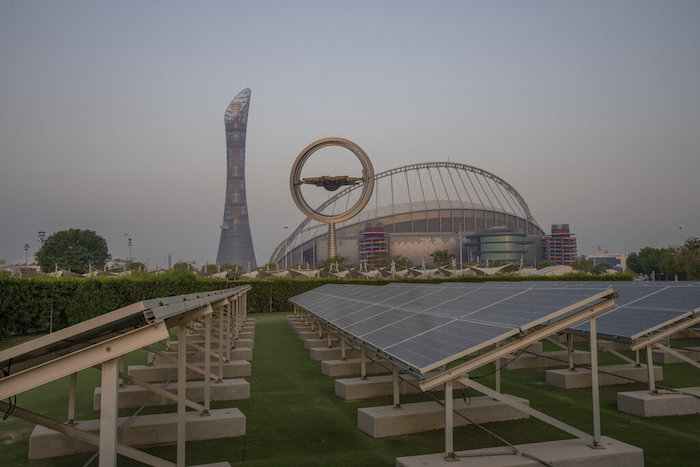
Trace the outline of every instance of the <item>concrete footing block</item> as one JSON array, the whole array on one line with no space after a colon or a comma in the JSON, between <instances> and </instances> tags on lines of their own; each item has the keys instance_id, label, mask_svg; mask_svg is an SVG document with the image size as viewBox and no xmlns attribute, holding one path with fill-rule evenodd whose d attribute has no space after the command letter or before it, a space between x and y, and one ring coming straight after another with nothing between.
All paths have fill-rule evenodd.
<instances>
[{"instance_id":1,"label":"concrete footing block","mask_svg":"<svg viewBox=\"0 0 700 467\"><path fill-rule=\"evenodd\" d=\"M252 360L252 349L245 347L238 347L230 350L230 360ZM199 363L204 362L205 356L203 352L195 351L187 351L187 359L188 363ZM171 363L174 363L173 360L163 357L159 355L155 355L152 364L155 365L159 365ZM177 358L177 351L164 351L163 353L173 358ZM211 364L213 366L218 365L218 359L211 357ZM212 351L218 353L218 348Z\"/></svg>"},{"instance_id":2,"label":"concrete footing block","mask_svg":"<svg viewBox=\"0 0 700 467\"><path fill-rule=\"evenodd\" d=\"M568 366L568 353L565 349L560 351L543 352L538 355L535 355L524 352L516 357L516 354L511 354L501 358L500 363L502 368L509 369L547 368L555 367ZM573 359L575 364L590 364L590 353L577 351L573 353Z\"/></svg>"},{"instance_id":3,"label":"concrete footing block","mask_svg":"<svg viewBox=\"0 0 700 467\"><path fill-rule=\"evenodd\" d=\"M648 382L648 375L646 366L642 366L638 367L631 364L621 364L619 365L600 366L598 377L600 386L624 384L631 384L639 381ZM546 371L546 384L566 389L591 387L592 383L591 370L583 368L576 368L574 372L567 369L555 369ZM663 380L663 368L655 365L653 368L655 380L659 381Z\"/></svg>"},{"instance_id":4,"label":"concrete footing block","mask_svg":"<svg viewBox=\"0 0 700 467\"><path fill-rule=\"evenodd\" d=\"M602 436L601 441L601 448L591 448L587 442L579 439L572 439L539 443L525 444L515 446L518 450L529 454L559 467L644 467L644 461L643 450L636 447L608 437ZM464 467L539 467L543 465L528 457L512 454L512 450L499 447L457 452L457 465ZM443 453L396 458L396 467L451 467L455 465L454 460L446 460Z\"/></svg>"},{"instance_id":5,"label":"concrete footing block","mask_svg":"<svg viewBox=\"0 0 700 467\"><path fill-rule=\"evenodd\" d=\"M310 349L310 356L311 360L315 361L336 360L340 360L342 352L340 347L334 347L330 348L314 348ZM360 352L352 348L346 347L346 359L355 359L360 357Z\"/></svg>"},{"instance_id":6,"label":"concrete footing block","mask_svg":"<svg viewBox=\"0 0 700 467\"><path fill-rule=\"evenodd\" d=\"M393 375L380 375L378 376L368 376L365 380L359 377L354 378L335 379L335 394L342 399L349 401L365 399L393 394ZM420 389L401 379L399 386L400 395L420 393Z\"/></svg>"},{"instance_id":7,"label":"concrete footing block","mask_svg":"<svg viewBox=\"0 0 700 467\"><path fill-rule=\"evenodd\" d=\"M254 340L252 339L247 339L239 338L235 340L234 348L248 348L252 350L254 349Z\"/></svg>"},{"instance_id":8,"label":"concrete footing block","mask_svg":"<svg viewBox=\"0 0 700 467\"><path fill-rule=\"evenodd\" d=\"M356 359L338 360L326 360L321 362L321 370L324 375L335 377L340 377L361 376L361 359L357 358ZM366 373L369 375L383 374L390 371L378 363L367 359L366 364Z\"/></svg>"},{"instance_id":9,"label":"concrete footing block","mask_svg":"<svg viewBox=\"0 0 700 467\"><path fill-rule=\"evenodd\" d=\"M670 364L683 363L688 363L673 355L663 351L659 349L660 350L652 350L652 359L654 363ZM687 357L696 361L700 361L700 347L692 347L687 350L683 349L674 349L679 353Z\"/></svg>"},{"instance_id":10,"label":"concrete footing block","mask_svg":"<svg viewBox=\"0 0 700 467\"><path fill-rule=\"evenodd\" d=\"M445 424L445 418L444 407L434 401L404 404L399 408L392 406L371 407L358 409L357 425L360 430L375 438L379 438L417 433L444 428ZM471 397L470 405L466 405L462 399L454 399L454 409L477 423L481 423L529 418L527 415L501 402L485 396ZM468 421L457 414L453 414L454 427L468 425ZM529 405L528 400L517 398L521 402Z\"/></svg>"},{"instance_id":11,"label":"concrete footing block","mask_svg":"<svg viewBox=\"0 0 700 467\"><path fill-rule=\"evenodd\" d=\"M128 374L143 381L150 383L167 381L172 376L176 381L177 373L177 365L173 363L171 364L155 365L151 366L145 365L130 365L128 369ZM236 360L223 364L223 378L236 378L247 377L251 375L251 366L250 362L242 360ZM197 372L188 369L186 374L187 380L198 380L203 379L203 375ZM214 375L218 375L218 364L211 364L211 371ZM194 363L193 365L203 369L204 365L201 363Z\"/></svg>"},{"instance_id":12,"label":"concrete footing block","mask_svg":"<svg viewBox=\"0 0 700 467\"><path fill-rule=\"evenodd\" d=\"M309 327L309 330L302 330L298 332L297 333L298 336L300 340L305 341L312 339L319 339L319 334L317 330L315 331L311 331ZM323 333L322 335L321 339L322 337L323 339Z\"/></svg>"},{"instance_id":13,"label":"concrete footing block","mask_svg":"<svg viewBox=\"0 0 700 467\"><path fill-rule=\"evenodd\" d=\"M250 398L250 385L246 380L239 378L235 379L226 379L219 383L210 382L210 400L215 401L241 400ZM154 394L150 391L135 384L118 389L118 408L130 408L139 407L143 404ZM198 402L204 401L204 380L187 381L186 394L188 399ZM148 406L177 405L176 401L155 394ZM97 387L94 391L93 404L93 410L100 410L101 398L101 388ZM177 382L171 382L164 389L174 394L177 394Z\"/></svg>"},{"instance_id":14,"label":"concrete footing block","mask_svg":"<svg viewBox=\"0 0 700 467\"><path fill-rule=\"evenodd\" d=\"M246 416L237 408L213 409L207 417L193 411L186 413L187 441L199 441L242 436L246 434ZM134 447L144 447L175 444L177 439L177 413L141 415L118 434L119 442ZM97 447L74 439L56 431L37 425L30 436L29 455L30 460L97 451ZM99 419L76 422L76 428L96 434L99 434ZM122 424L128 417L120 417L117 424Z\"/></svg>"},{"instance_id":15,"label":"concrete footing block","mask_svg":"<svg viewBox=\"0 0 700 467\"><path fill-rule=\"evenodd\" d=\"M617 407L619 411L642 417L649 417L696 414L700 413L700 387L687 387L685 388L677 388L677 392L663 390L659 390L657 394L651 395L648 390L644 391L617 392Z\"/></svg>"},{"instance_id":16,"label":"concrete footing block","mask_svg":"<svg viewBox=\"0 0 700 467\"><path fill-rule=\"evenodd\" d=\"M321 348L329 348L328 343L328 338L320 339L315 339L309 339L304 341L304 346L306 349ZM339 340L336 338L331 338L331 347L338 347L339 349L340 344Z\"/></svg>"}]
</instances>

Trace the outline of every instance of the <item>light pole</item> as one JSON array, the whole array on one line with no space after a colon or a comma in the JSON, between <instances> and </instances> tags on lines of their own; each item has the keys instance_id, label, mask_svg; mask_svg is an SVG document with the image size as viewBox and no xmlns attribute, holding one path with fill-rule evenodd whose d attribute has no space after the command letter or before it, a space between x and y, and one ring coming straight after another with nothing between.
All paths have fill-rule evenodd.
<instances>
[{"instance_id":1,"label":"light pole","mask_svg":"<svg viewBox=\"0 0 700 467\"><path fill-rule=\"evenodd\" d=\"M132 239L130 238L128 238L128 243L129 255L128 260L131 261L132 253L131 246L132 248Z\"/></svg>"},{"instance_id":2,"label":"light pole","mask_svg":"<svg viewBox=\"0 0 700 467\"><path fill-rule=\"evenodd\" d=\"M285 259L284 263L285 265L285 269L289 268L288 267L287 265L288 247L288 241L287 232L288 226L284 226L285 244Z\"/></svg>"},{"instance_id":3,"label":"light pole","mask_svg":"<svg viewBox=\"0 0 700 467\"><path fill-rule=\"evenodd\" d=\"M462 247L462 223L459 223L459 244L460 264L460 270L464 269L463 268L463 254Z\"/></svg>"},{"instance_id":4,"label":"light pole","mask_svg":"<svg viewBox=\"0 0 700 467\"><path fill-rule=\"evenodd\" d=\"M25 256L25 267L28 266L28 252L30 245L27 243L24 244Z\"/></svg>"},{"instance_id":5,"label":"light pole","mask_svg":"<svg viewBox=\"0 0 700 467\"><path fill-rule=\"evenodd\" d=\"M40 246L44 246L43 245L45 241L46 235L45 231L39 231L38 233L39 243L40 241Z\"/></svg>"},{"instance_id":6,"label":"light pole","mask_svg":"<svg viewBox=\"0 0 700 467\"><path fill-rule=\"evenodd\" d=\"M128 260L126 259L127 255L128 243L128 234L126 233L124 233L125 243L125 256L123 269L125 273L126 272L127 266L127 262Z\"/></svg>"}]
</instances>

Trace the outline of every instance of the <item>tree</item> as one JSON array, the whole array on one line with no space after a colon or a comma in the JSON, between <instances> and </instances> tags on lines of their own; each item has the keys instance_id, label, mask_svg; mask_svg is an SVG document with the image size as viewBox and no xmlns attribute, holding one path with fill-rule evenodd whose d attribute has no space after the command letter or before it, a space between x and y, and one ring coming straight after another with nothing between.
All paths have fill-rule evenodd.
<instances>
[{"instance_id":1,"label":"tree","mask_svg":"<svg viewBox=\"0 0 700 467\"><path fill-rule=\"evenodd\" d=\"M192 264L182 261L178 262L173 265L173 270L176 271L194 271L194 268Z\"/></svg>"},{"instance_id":2,"label":"tree","mask_svg":"<svg viewBox=\"0 0 700 467\"><path fill-rule=\"evenodd\" d=\"M343 265L343 263L347 262L348 258L343 256L340 256L336 255L336 256L324 259L324 260L319 262L317 265L317 269L324 269L328 268L332 264L336 263L337 262L339 266Z\"/></svg>"},{"instance_id":3,"label":"tree","mask_svg":"<svg viewBox=\"0 0 700 467\"><path fill-rule=\"evenodd\" d=\"M638 274L643 274L650 275L654 271L657 273L661 272L663 258L665 253L665 249L661 249L649 247L644 247L637 253L629 253L627 260L627 268Z\"/></svg>"},{"instance_id":4,"label":"tree","mask_svg":"<svg viewBox=\"0 0 700 467\"><path fill-rule=\"evenodd\" d=\"M436 250L430 254L433 260L433 266L436 267L451 265L451 261L455 256L454 254L450 254L446 249L444 250Z\"/></svg>"},{"instance_id":5,"label":"tree","mask_svg":"<svg viewBox=\"0 0 700 467\"><path fill-rule=\"evenodd\" d=\"M571 267L576 270L588 273L590 273L594 266L594 261L592 260L577 260L577 261L572 262Z\"/></svg>"},{"instance_id":6,"label":"tree","mask_svg":"<svg viewBox=\"0 0 700 467\"><path fill-rule=\"evenodd\" d=\"M90 267L102 269L111 257L105 239L91 230L70 229L57 232L47 238L35 256L38 264L43 272L52 272L56 266L60 269L66 269L79 274L83 274L89 271Z\"/></svg>"},{"instance_id":7,"label":"tree","mask_svg":"<svg viewBox=\"0 0 700 467\"><path fill-rule=\"evenodd\" d=\"M540 270L546 267L554 266L557 264L553 261L549 260L544 260L546 261L542 261L537 264L537 269Z\"/></svg>"},{"instance_id":8,"label":"tree","mask_svg":"<svg viewBox=\"0 0 700 467\"><path fill-rule=\"evenodd\" d=\"M237 273L244 273L245 271L244 267L242 265L238 264L225 263L220 266L222 272L223 271L233 271Z\"/></svg>"},{"instance_id":9,"label":"tree","mask_svg":"<svg viewBox=\"0 0 700 467\"><path fill-rule=\"evenodd\" d=\"M413 261L404 256L400 255L397 255L392 258L394 262L397 269L409 269L414 264Z\"/></svg>"},{"instance_id":10,"label":"tree","mask_svg":"<svg viewBox=\"0 0 700 467\"><path fill-rule=\"evenodd\" d=\"M606 263L601 263L591 268L590 273L596 275L601 275L606 273L609 267L610 266Z\"/></svg>"},{"instance_id":11,"label":"tree","mask_svg":"<svg viewBox=\"0 0 700 467\"><path fill-rule=\"evenodd\" d=\"M216 274L218 272L218 268L216 264L206 264L201 267L201 272L202 272L208 275Z\"/></svg>"}]
</instances>

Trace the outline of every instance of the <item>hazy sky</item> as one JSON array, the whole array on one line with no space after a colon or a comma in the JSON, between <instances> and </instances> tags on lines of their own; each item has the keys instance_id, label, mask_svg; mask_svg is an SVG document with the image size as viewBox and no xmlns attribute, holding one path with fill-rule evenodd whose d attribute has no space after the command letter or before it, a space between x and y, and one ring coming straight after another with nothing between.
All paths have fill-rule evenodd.
<instances>
[{"instance_id":1,"label":"hazy sky","mask_svg":"<svg viewBox=\"0 0 700 467\"><path fill-rule=\"evenodd\" d=\"M538 1L330 2L16 1L0 0L0 259L23 259L25 242L37 250L37 231L53 232L71 227L95 230L107 239L113 257L125 257L125 232L133 239L133 257L163 266L167 255L199 263L215 261L223 212L226 169L223 113L231 100L244 87L252 88L247 144L247 193L257 263L265 262L284 235L283 226L295 227L303 218L288 194L289 168L301 149L317 138L336 135L356 141L371 157L376 171L423 161L457 161L493 172L515 186L547 233L552 223L569 223L578 237L579 253L594 253L594 244L615 253L679 244L682 238L700 235L700 1Z\"/></svg>"}]
</instances>

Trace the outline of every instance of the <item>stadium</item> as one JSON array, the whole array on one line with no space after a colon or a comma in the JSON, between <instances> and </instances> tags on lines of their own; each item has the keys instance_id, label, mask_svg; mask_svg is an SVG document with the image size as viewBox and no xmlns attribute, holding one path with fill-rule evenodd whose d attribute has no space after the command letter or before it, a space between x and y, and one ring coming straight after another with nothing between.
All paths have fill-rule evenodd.
<instances>
[{"instance_id":1,"label":"stadium","mask_svg":"<svg viewBox=\"0 0 700 467\"><path fill-rule=\"evenodd\" d=\"M464 164L451 162L431 162L404 166L376 174L373 194L363 211L350 220L336 224L338 255L347 258L350 264L366 263L373 266L382 266L395 257L406 258L415 265L431 262L431 254L437 250L447 250L457 261L482 263L521 262L527 265L534 264L543 258L545 234L534 218L525 200L509 183L488 171ZM306 263L314 266L328 256L328 225L306 218L274 251L270 259L282 267ZM360 185L345 186L316 209L327 216L344 211L356 201L361 192Z\"/></svg>"}]
</instances>

